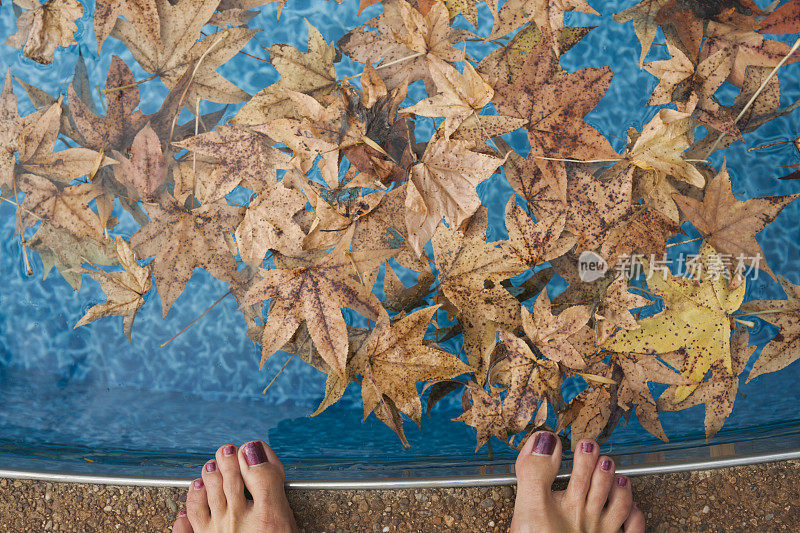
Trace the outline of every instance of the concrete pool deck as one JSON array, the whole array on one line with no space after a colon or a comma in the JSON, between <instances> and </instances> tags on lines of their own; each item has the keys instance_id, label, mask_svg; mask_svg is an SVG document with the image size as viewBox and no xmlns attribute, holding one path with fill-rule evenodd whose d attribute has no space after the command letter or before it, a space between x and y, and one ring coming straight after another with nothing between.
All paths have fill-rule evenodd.
<instances>
[{"instance_id":1,"label":"concrete pool deck","mask_svg":"<svg viewBox=\"0 0 800 533\"><path fill-rule=\"evenodd\" d=\"M727 468L633 477L634 496L647 516L648 531L660 532L687 531L800 531L800 459ZM515 488L506 486L440 489L398 490L319 491L289 490L289 497L301 531L317 532L452 531L507 531L511 518ZM184 505L185 490L172 488L129 487L0 479L0 531L16 532L43 531L110 532L168 532L175 515Z\"/></svg>"}]
</instances>

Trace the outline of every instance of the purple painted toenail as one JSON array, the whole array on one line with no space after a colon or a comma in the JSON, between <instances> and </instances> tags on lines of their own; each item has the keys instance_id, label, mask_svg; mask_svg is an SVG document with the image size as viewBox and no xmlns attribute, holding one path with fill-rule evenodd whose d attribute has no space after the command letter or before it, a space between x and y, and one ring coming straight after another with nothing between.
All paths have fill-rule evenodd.
<instances>
[{"instance_id":1,"label":"purple painted toenail","mask_svg":"<svg viewBox=\"0 0 800 533\"><path fill-rule=\"evenodd\" d=\"M228 446L224 446L222 452L224 456L230 456L235 454L235 447L232 445L226 445Z\"/></svg>"},{"instance_id":2,"label":"purple painted toenail","mask_svg":"<svg viewBox=\"0 0 800 533\"><path fill-rule=\"evenodd\" d=\"M260 442L255 441L246 444L243 448L244 456L248 466L255 466L267 462L268 460L264 449Z\"/></svg>"},{"instance_id":3,"label":"purple painted toenail","mask_svg":"<svg viewBox=\"0 0 800 533\"><path fill-rule=\"evenodd\" d=\"M206 471L209 472L214 472L217 470L217 466L215 462L216 461L209 461L205 466Z\"/></svg>"},{"instance_id":4,"label":"purple painted toenail","mask_svg":"<svg viewBox=\"0 0 800 533\"><path fill-rule=\"evenodd\" d=\"M612 466L612 461L609 459L605 459L601 462L600 468L604 471L610 471Z\"/></svg>"},{"instance_id":5,"label":"purple painted toenail","mask_svg":"<svg viewBox=\"0 0 800 533\"><path fill-rule=\"evenodd\" d=\"M635 502L634 501L633 506L636 509L640 509L639 503Z\"/></svg>"},{"instance_id":6,"label":"purple painted toenail","mask_svg":"<svg viewBox=\"0 0 800 533\"><path fill-rule=\"evenodd\" d=\"M198 479L193 482L193 488L198 490L203 488L204 485L202 480L200 479Z\"/></svg>"},{"instance_id":7,"label":"purple painted toenail","mask_svg":"<svg viewBox=\"0 0 800 533\"><path fill-rule=\"evenodd\" d=\"M620 487L625 487L627 484L627 478L623 476L620 476L617 481L617 485Z\"/></svg>"},{"instance_id":8,"label":"purple painted toenail","mask_svg":"<svg viewBox=\"0 0 800 533\"><path fill-rule=\"evenodd\" d=\"M187 515L186 511L184 510L180 510L178 513L178 517L180 518L182 517L186 517Z\"/></svg>"},{"instance_id":9,"label":"purple painted toenail","mask_svg":"<svg viewBox=\"0 0 800 533\"><path fill-rule=\"evenodd\" d=\"M594 448L594 443L592 442L583 442L581 445L581 451L585 453L592 453Z\"/></svg>"},{"instance_id":10,"label":"purple painted toenail","mask_svg":"<svg viewBox=\"0 0 800 533\"><path fill-rule=\"evenodd\" d=\"M534 441L532 453L540 455L552 455L556 444L556 438L554 434L549 432L542 432L537 434Z\"/></svg>"}]
</instances>

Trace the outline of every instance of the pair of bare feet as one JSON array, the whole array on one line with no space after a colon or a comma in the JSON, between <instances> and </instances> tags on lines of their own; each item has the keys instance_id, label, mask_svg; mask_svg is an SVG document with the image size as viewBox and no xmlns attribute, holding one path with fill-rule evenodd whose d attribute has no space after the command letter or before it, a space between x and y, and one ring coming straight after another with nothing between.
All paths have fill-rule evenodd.
<instances>
[{"instance_id":1,"label":"pair of bare feet","mask_svg":"<svg viewBox=\"0 0 800 533\"><path fill-rule=\"evenodd\" d=\"M644 532L644 515L633 501L630 481L623 476L616 476L614 461L608 457L599 455L599 446L592 440L580 440L574 457L572 475L565 491L552 491L551 487L560 467L562 450L560 440L550 432L539 432L530 438L519 454L516 463L518 486L511 530L515 532ZM180 514L173 527L173 533L248 533L298 531L283 487L285 479L284 469L274 452L263 441L254 441L237 448L232 445L224 445L217 450L215 457L204 465L201 479L193 480L187 496L187 511ZM246 497L245 489L252 495L252 500Z\"/></svg>"}]
</instances>

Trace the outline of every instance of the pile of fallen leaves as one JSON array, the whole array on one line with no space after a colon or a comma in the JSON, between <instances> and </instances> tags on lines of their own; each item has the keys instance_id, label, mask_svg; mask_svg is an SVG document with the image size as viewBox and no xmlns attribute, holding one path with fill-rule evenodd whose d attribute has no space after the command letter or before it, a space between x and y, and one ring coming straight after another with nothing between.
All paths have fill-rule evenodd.
<instances>
[{"instance_id":1,"label":"pile of fallen leaves","mask_svg":"<svg viewBox=\"0 0 800 533\"><path fill-rule=\"evenodd\" d=\"M352 381L361 387L365 417L373 413L404 440L403 415L421 424L420 382L427 382L427 410L449 393L462 392L464 412L457 420L477 428L478 448L493 436L516 446L533 430L548 426L571 438L604 437L633 412L644 428L666 441L658 412L706 404L706 435L714 435L732 410L740 377L755 347L748 344L748 315L761 317L781 330L763 349L747 379L785 367L800 356L800 287L779 278L788 300L743 302L747 282L741 267L759 270L777 280L754 237L800 194L738 200L726 170L711 168L707 158L769 121L792 112L800 103L781 108L777 69L800 59L787 43L763 36L800 32L800 0L791 0L767 14L749 0L646 0L614 16L619 23L631 22L642 45L641 66L660 80L648 104L667 104L639 131L630 128L622 154L583 118L604 97L614 73L607 67L563 71L558 59L593 28L564 26L564 11L598 14L583 0L485 0L494 20L489 36L451 26L458 14L478 27L476 0L385 0L380 14L331 44L309 23L308 51L277 43L265 49L281 80L251 96L216 71L260 31L247 26L261 0L97 0L94 25L99 50L109 37L120 40L150 77L138 81L122 58L113 57L99 106L81 60L64 99L16 79L38 110L20 118L9 71L0 98L0 183L5 201L14 202L22 255L37 251L48 272L54 266L77 291L85 274L99 282L108 299L75 320L77 326L118 314L128 339L147 292L157 289L165 317L198 266L229 285L254 341L263 344L262 364L276 351L285 350L328 375L320 412L339 400ZM19 26L7 42L40 63L52 63L56 47L74 44L75 21L84 11L78 0L15 0ZM691 277L642 261L648 277L634 282L613 267L584 282L576 265L586 251L611 266L632 256L661 257L686 220L703 236ZM504 208L508 240L487 242L487 215L475 187L502 171L516 192ZM139 84L159 79L170 91L154 114L139 111ZM125 209L140 227L128 240L116 232L115 206ZM200 115L200 101L244 105L223 125L224 110ZM659 27L666 40L667 60L644 62ZM527 132L531 150L521 155L501 137L517 130ZM364 68L357 76L340 77L335 69L344 54ZM726 80L740 91L731 105L723 105L714 95ZM586 389L565 403L561 385L580 376ZM426 140L414 136L417 120L434 121L436 131ZM467 52L473 42L495 48L478 63ZM551 300L546 287L562 278L569 286ZM649 382L670 385L654 400ZM250 192L247 206L230 199L244 189ZM362 315L361 322L344 319L343 307ZM458 354L442 348L458 338ZM696 126L704 126L708 135L695 140ZM57 140L69 147L54 152Z\"/></svg>"}]
</instances>

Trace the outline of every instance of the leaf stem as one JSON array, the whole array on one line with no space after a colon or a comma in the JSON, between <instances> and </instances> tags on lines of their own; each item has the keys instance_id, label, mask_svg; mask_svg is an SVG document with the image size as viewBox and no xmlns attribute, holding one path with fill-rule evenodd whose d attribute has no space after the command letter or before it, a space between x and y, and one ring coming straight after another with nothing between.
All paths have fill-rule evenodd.
<instances>
[{"instance_id":1,"label":"leaf stem","mask_svg":"<svg viewBox=\"0 0 800 533\"><path fill-rule=\"evenodd\" d=\"M704 236L700 236L692 239L666 244L666 247L669 247L684 244L693 242L704 239L705 238Z\"/></svg>"},{"instance_id":2,"label":"leaf stem","mask_svg":"<svg viewBox=\"0 0 800 533\"><path fill-rule=\"evenodd\" d=\"M791 143L794 141L788 140L783 140L785 141L781 141L770 143L765 145L754 147L747 149L747 152L763 149L783 144Z\"/></svg>"},{"instance_id":3,"label":"leaf stem","mask_svg":"<svg viewBox=\"0 0 800 533\"><path fill-rule=\"evenodd\" d=\"M618 162L623 160L623 158L611 159L605 159L583 160L572 159L566 158L555 158L538 155L537 156L533 156L534 158L552 161L557 161L577 163L593 163L614 162Z\"/></svg>"},{"instance_id":4,"label":"leaf stem","mask_svg":"<svg viewBox=\"0 0 800 533\"><path fill-rule=\"evenodd\" d=\"M286 361L277 373L266 387L262 390L262 395L266 394L267 391L277 379L284 370L290 361L295 357L296 353L292 353L290 357Z\"/></svg>"},{"instance_id":5,"label":"leaf stem","mask_svg":"<svg viewBox=\"0 0 800 533\"><path fill-rule=\"evenodd\" d=\"M418 53L405 57L374 67L377 70L391 66L395 64L409 60L411 60L426 54L426 52L418 52ZM342 81L346 81L352 79L360 77L363 73L361 73L343 78L336 80L337 83Z\"/></svg>"},{"instance_id":6,"label":"leaf stem","mask_svg":"<svg viewBox=\"0 0 800 533\"><path fill-rule=\"evenodd\" d=\"M165 347L166 345L170 343L175 339L182 334L193 325L201 319L208 313L218 304L230 294L231 294L231 290L229 290L224 294L207 309L199 316L168 340L160 345L161 348Z\"/></svg>"},{"instance_id":7,"label":"leaf stem","mask_svg":"<svg viewBox=\"0 0 800 533\"><path fill-rule=\"evenodd\" d=\"M764 89L769 81L776 75L778 71L799 48L800 50L800 37L794 43L790 50L781 60L764 80L758 89L753 95L734 120L734 124L737 124L754 103L757 98ZM717 138L709 150L708 155L714 152L719 144L726 134L723 131Z\"/></svg>"},{"instance_id":8,"label":"leaf stem","mask_svg":"<svg viewBox=\"0 0 800 533\"><path fill-rule=\"evenodd\" d=\"M133 83L115 87L107 88L100 91L106 95L110 93L127 89L135 87L139 85L157 78L159 75L158 73L150 76L141 80L137 81Z\"/></svg>"}]
</instances>

